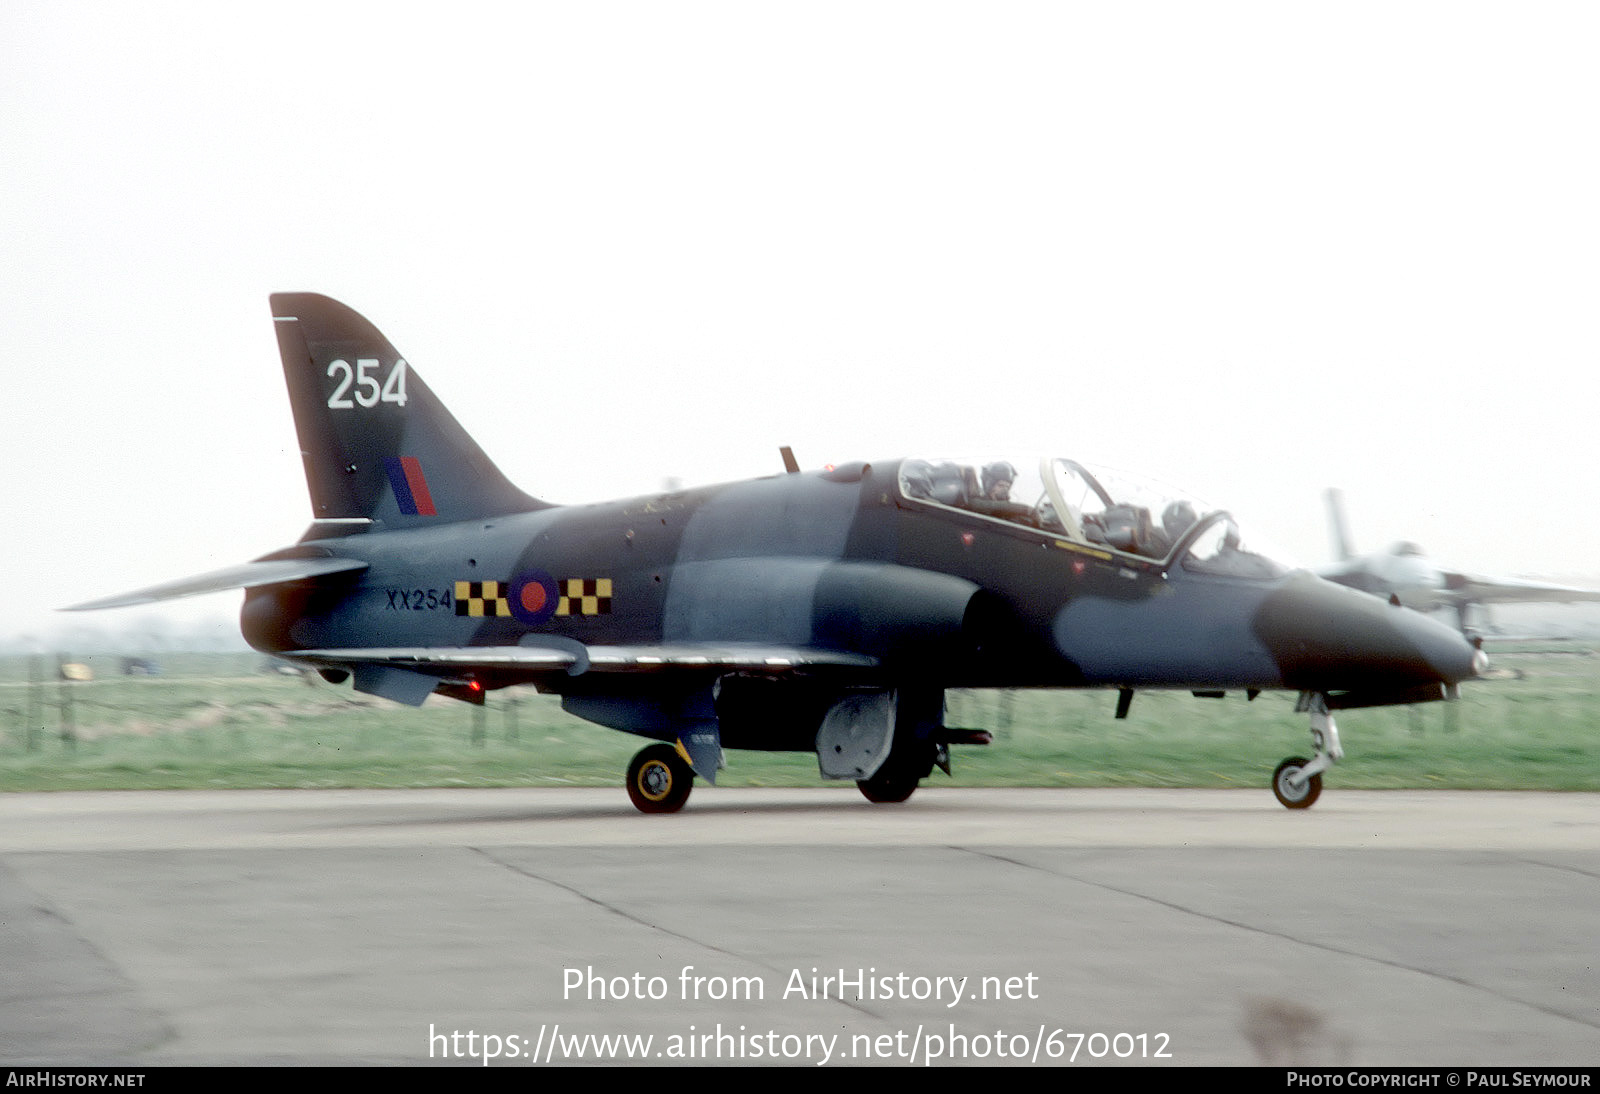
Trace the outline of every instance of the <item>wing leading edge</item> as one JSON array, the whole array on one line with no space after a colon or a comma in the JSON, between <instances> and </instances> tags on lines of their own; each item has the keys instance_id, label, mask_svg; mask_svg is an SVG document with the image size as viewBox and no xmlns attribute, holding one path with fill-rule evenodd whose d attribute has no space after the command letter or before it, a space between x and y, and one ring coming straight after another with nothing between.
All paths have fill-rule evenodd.
<instances>
[{"instance_id":1,"label":"wing leading edge","mask_svg":"<svg viewBox=\"0 0 1600 1094\"><path fill-rule=\"evenodd\" d=\"M509 682L527 682L542 675L581 675L586 673L741 672L776 675L817 669L870 670L879 666L877 658L839 651L801 647L707 645L690 643L643 646L585 646L575 641L549 645L461 647L332 648L286 651L275 655L290 661L353 672L357 689L415 706L421 704L434 689L482 677Z\"/></svg>"},{"instance_id":2,"label":"wing leading edge","mask_svg":"<svg viewBox=\"0 0 1600 1094\"><path fill-rule=\"evenodd\" d=\"M389 648L307 649L279 652L281 658L340 666L368 663L423 670L445 669L454 672L478 668L494 671L521 668L533 670L562 669L574 676L586 672L649 672L664 669L697 668L724 670L765 670L780 672L819 667L870 669L878 666L877 658L838 651L798 647L677 644L642 646L585 646L574 642L557 646L405 647Z\"/></svg>"},{"instance_id":3,"label":"wing leading edge","mask_svg":"<svg viewBox=\"0 0 1600 1094\"><path fill-rule=\"evenodd\" d=\"M1473 603L1545 602L1568 603L1600 600L1600 591L1531 581L1510 580L1455 573L1446 571L1444 595L1458 601Z\"/></svg>"}]
</instances>

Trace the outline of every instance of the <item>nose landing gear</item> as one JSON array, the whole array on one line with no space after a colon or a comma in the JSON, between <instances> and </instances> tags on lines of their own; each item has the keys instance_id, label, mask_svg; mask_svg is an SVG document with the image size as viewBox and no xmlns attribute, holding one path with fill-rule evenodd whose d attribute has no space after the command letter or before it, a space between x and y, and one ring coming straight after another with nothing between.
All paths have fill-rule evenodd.
<instances>
[{"instance_id":1,"label":"nose landing gear","mask_svg":"<svg viewBox=\"0 0 1600 1094\"><path fill-rule=\"evenodd\" d=\"M1320 693L1303 693L1297 705L1297 712L1309 712L1314 758L1309 760L1297 757L1287 759L1280 763L1273 774L1272 789L1278 801L1288 809L1308 809L1320 796L1322 785L1321 774L1344 756L1335 720L1328 707L1326 694Z\"/></svg>"},{"instance_id":2,"label":"nose landing gear","mask_svg":"<svg viewBox=\"0 0 1600 1094\"><path fill-rule=\"evenodd\" d=\"M1296 757L1287 759L1278 765L1273 776L1272 789L1279 802L1288 809L1308 809L1320 796L1322 785L1320 774L1305 775L1304 771L1311 761Z\"/></svg>"}]
</instances>

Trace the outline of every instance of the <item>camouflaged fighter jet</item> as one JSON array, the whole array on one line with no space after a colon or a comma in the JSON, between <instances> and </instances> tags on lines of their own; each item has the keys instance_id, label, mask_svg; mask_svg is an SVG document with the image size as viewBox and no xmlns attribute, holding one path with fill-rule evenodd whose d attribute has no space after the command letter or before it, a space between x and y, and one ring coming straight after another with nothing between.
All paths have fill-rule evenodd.
<instances>
[{"instance_id":1,"label":"camouflaged fighter jet","mask_svg":"<svg viewBox=\"0 0 1600 1094\"><path fill-rule=\"evenodd\" d=\"M1351 707L1439 700L1486 667L1484 655L1455 631L1416 612L1287 568L1247 547L1229 513L1122 491L1073 460L900 459L797 472L751 480L594 505L552 506L513 487L375 326L344 305L317 294L281 294L270 299L315 516L299 542L240 567L79 606L103 608L242 587L242 631L251 645L377 696L416 706L435 693L479 704L488 690L531 683L581 718L656 741L630 763L626 789L642 812L674 812L685 804L695 773L713 782L726 749L815 751L824 777L855 780L871 802L903 802L936 765L948 773L951 744L987 743L988 734L944 725L945 688L1088 687L1116 689L1121 718L1137 689L1188 689L1202 695L1292 688L1311 721L1313 758L1284 760L1271 784L1283 805L1303 809L1319 796L1322 773L1343 755L1333 712Z\"/></svg>"},{"instance_id":2,"label":"camouflaged fighter jet","mask_svg":"<svg viewBox=\"0 0 1600 1094\"><path fill-rule=\"evenodd\" d=\"M1513 578L1496 578L1443 569L1433 562L1415 542L1398 541L1384 552L1357 555L1349 530L1342 490L1329 489L1326 494L1337 562L1316 569L1319 575L1333 582L1396 601L1407 607L1427 613L1447 609L1454 612L1460 631L1471 633L1473 609L1497 603L1567 603L1600 601L1600 591Z\"/></svg>"}]
</instances>

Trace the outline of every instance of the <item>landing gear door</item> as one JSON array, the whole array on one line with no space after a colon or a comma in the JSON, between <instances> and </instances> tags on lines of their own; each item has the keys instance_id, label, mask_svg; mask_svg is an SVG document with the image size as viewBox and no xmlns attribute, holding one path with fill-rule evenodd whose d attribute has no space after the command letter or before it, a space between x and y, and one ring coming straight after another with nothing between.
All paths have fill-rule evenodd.
<instances>
[{"instance_id":1,"label":"landing gear door","mask_svg":"<svg viewBox=\"0 0 1600 1094\"><path fill-rule=\"evenodd\" d=\"M820 772L824 778L861 780L871 778L889 757L893 745L896 720L896 693L891 691L849 695L835 703L826 714L817 735L816 746Z\"/></svg>"}]
</instances>

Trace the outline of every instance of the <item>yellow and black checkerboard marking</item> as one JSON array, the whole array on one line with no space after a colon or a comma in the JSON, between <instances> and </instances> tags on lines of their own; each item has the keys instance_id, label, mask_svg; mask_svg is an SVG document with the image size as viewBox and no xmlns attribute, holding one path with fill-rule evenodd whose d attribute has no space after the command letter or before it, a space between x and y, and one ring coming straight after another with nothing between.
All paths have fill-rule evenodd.
<instances>
[{"instance_id":1,"label":"yellow and black checkerboard marking","mask_svg":"<svg viewBox=\"0 0 1600 1094\"><path fill-rule=\"evenodd\" d=\"M612 588L612 578L593 579L564 579L559 582L560 592L556 615L560 616L609 614L611 610Z\"/></svg>"},{"instance_id":2,"label":"yellow and black checkerboard marking","mask_svg":"<svg viewBox=\"0 0 1600 1094\"><path fill-rule=\"evenodd\" d=\"M455 615L465 617L511 617L508 583L496 581L473 582L469 581L456 581L455 586Z\"/></svg>"}]
</instances>

